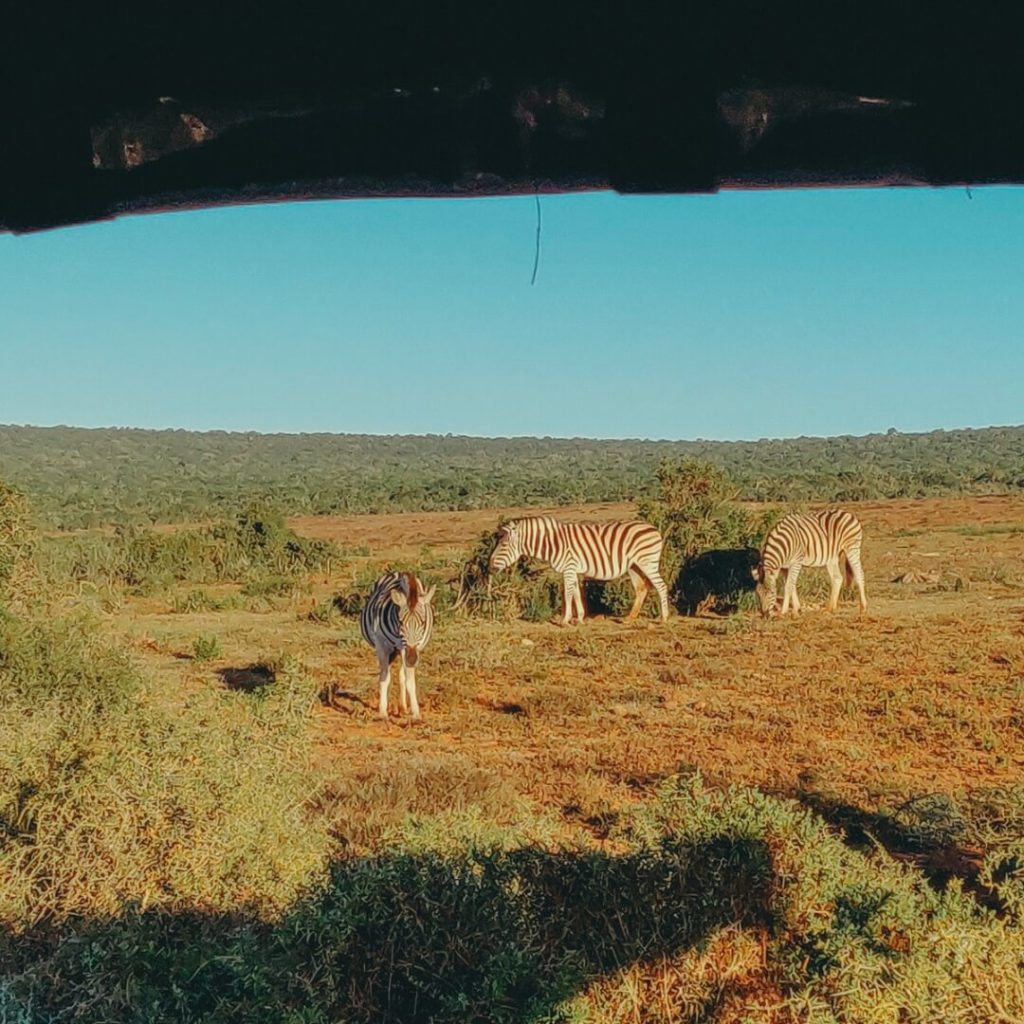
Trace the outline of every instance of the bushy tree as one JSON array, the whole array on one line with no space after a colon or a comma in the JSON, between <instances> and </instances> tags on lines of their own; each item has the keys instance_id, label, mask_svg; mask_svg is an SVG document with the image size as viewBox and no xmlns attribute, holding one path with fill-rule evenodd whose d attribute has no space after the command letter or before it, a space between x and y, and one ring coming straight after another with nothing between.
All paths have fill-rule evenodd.
<instances>
[{"instance_id":1,"label":"bushy tree","mask_svg":"<svg viewBox=\"0 0 1024 1024\"><path fill-rule=\"evenodd\" d=\"M709 461L685 457L681 459L663 461L656 474L657 490L653 496L638 502L639 516L657 527L665 539L662 572L677 608L692 613L701 605L723 610L737 607L740 595L751 586L750 570L766 525L763 516L755 517L737 501L739 489L727 472Z\"/></svg>"}]
</instances>

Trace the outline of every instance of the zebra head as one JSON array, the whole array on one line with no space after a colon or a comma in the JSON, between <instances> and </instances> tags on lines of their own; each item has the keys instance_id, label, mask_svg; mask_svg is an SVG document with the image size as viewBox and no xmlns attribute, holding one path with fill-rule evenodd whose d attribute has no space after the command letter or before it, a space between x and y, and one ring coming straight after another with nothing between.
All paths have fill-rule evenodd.
<instances>
[{"instance_id":1,"label":"zebra head","mask_svg":"<svg viewBox=\"0 0 1024 1024\"><path fill-rule=\"evenodd\" d=\"M777 573L766 573L763 560L759 560L758 564L750 569L755 585L755 591L758 599L761 612L764 617L770 617L774 615L777 607L776 586Z\"/></svg>"},{"instance_id":2,"label":"zebra head","mask_svg":"<svg viewBox=\"0 0 1024 1024\"><path fill-rule=\"evenodd\" d=\"M436 584L424 591L421 581L416 577L403 572L399 578L399 585L390 591L390 597L399 610L399 623L402 636L405 642L407 651L411 657L410 664L415 665L417 652L425 647L430 637L433 620L431 602L436 590Z\"/></svg>"},{"instance_id":3,"label":"zebra head","mask_svg":"<svg viewBox=\"0 0 1024 1024\"><path fill-rule=\"evenodd\" d=\"M519 522L514 520L501 526L498 531L499 542L491 556L489 566L491 572L501 572L515 564L523 554L523 541Z\"/></svg>"}]
</instances>

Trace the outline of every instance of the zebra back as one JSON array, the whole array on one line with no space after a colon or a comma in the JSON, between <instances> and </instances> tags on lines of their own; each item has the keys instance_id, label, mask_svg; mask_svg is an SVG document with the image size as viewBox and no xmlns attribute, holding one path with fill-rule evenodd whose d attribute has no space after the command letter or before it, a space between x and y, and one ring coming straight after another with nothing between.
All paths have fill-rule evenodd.
<instances>
[{"instance_id":1,"label":"zebra back","mask_svg":"<svg viewBox=\"0 0 1024 1024\"><path fill-rule=\"evenodd\" d=\"M432 599L434 588L425 591L421 581L411 573L390 571L384 574L378 579L360 615L360 625L362 636L370 646L384 648L392 654L402 650L408 651L415 663L416 653L426 647L431 635L433 623Z\"/></svg>"},{"instance_id":2,"label":"zebra back","mask_svg":"<svg viewBox=\"0 0 1024 1024\"><path fill-rule=\"evenodd\" d=\"M771 529L765 541L761 561L761 574L772 573L794 565L809 566L822 566L843 554L859 548L862 542L863 530L857 518L846 510L835 508L811 514L792 513L786 516Z\"/></svg>"}]
</instances>

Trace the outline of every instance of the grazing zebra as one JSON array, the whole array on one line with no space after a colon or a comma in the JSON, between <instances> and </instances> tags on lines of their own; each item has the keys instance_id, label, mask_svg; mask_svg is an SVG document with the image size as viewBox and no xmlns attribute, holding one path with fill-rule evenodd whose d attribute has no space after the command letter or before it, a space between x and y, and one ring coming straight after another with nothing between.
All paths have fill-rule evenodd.
<instances>
[{"instance_id":1,"label":"grazing zebra","mask_svg":"<svg viewBox=\"0 0 1024 1024\"><path fill-rule=\"evenodd\" d=\"M499 542L490 560L490 571L498 572L510 567L524 555L544 561L563 576L565 608L563 623L568 624L578 608L578 621L582 621L585 615L580 579L587 577L605 581L618 578L628 572L636 593L635 600L627 620L635 619L652 587L658 593L662 620L668 619L668 591L660 573L659 565L664 539L654 526L641 522L583 523L564 523L545 515L510 521L499 529Z\"/></svg>"},{"instance_id":2,"label":"grazing zebra","mask_svg":"<svg viewBox=\"0 0 1024 1024\"><path fill-rule=\"evenodd\" d=\"M758 566L752 569L762 613L766 616L774 614L776 602L776 583L780 571L785 574L781 615L787 614L791 602L795 615L801 611L796 585L801 568L805 566L826 566L831 580L831 590L828 605L830 613L836 609L845 573L846 583L857 582L861 612L867 607L860 555L863 533L861 525L855 516L843 509L831 509L816 513L787 515L774 526L767 535Z\"/></svg>"},{"instance_id":3,"label":"grazing zebra","mask_svg":"<svg viewBox=\"0 0 1024 1024\"><path fill-rule=\"evenodd\" d=\"M429 643L433 621L432 599L435 592L435 585L424 591L422 581L409 573L387 572L378 579L360 617L361 632L367 643L375 649L379 665L379 715L386 720L388 716L388 692L391 664L397 654L401 656L399 697L402 713L411 711L413 721L421 718L416 691L415 670L419 654Z\"/></svg>"}]
</instances>

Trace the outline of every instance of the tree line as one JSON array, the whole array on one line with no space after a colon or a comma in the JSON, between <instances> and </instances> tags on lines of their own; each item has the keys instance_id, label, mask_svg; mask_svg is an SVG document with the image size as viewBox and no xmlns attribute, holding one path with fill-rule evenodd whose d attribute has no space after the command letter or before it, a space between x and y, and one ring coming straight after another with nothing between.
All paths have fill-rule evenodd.
<instances>
[{"instance_id":1,"label":"tree line","mask_svg":"<svg viewBox=\"0 0 1024 1024\"><path fill-rule=\"evenodd\" d=\"M657 493L657 470L665 459L696 458L720 467L734 481L739 499L758 501L831 501L1024 491L1024 426L821 438L809 437L731 442L468 437L448 435L271 434L140 429L0 426L0 477L25 493L45 526L59 529L185 521L218 517L256 500L286 514L345 514L562 504L596 501L641 500Z\"/></svg>"}]
</instances>

